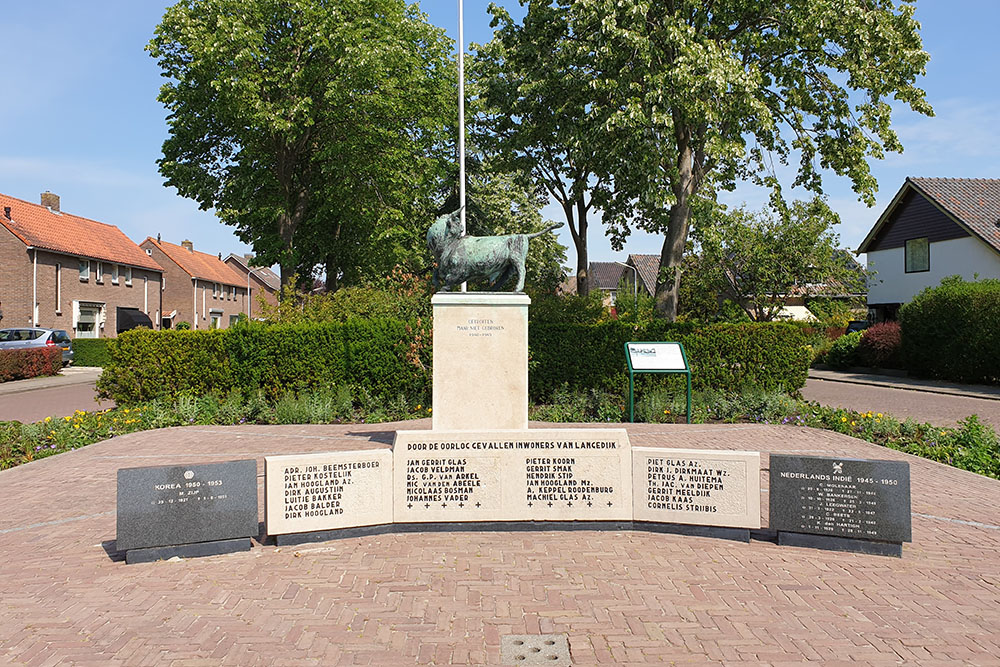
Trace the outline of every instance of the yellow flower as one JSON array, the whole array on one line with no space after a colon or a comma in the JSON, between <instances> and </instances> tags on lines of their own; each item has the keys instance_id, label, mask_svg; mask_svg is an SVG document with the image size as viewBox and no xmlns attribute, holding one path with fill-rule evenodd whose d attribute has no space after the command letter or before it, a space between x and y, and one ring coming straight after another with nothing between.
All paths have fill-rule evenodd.
<instances>
[{"instance_id":1,"label":"yellow flower","mask_svg":"<svg viewBox=\"0 0 1000 667\"><path fill-rule=\"evenodd\" d=\"M856 422L855 421L851 421L851 426L856 426Z\"/></svg>"},{"instance_id":2,"label":"yellow flower","mask_svg":"<svg viewBox=\"0 0 1000 667\"><path fill-rule=\"evenodd\" d=\"M129 408L125 408L124 411L125 414L128 414L129 412Z\"/></svg>"},{"instance_id":3,"label":"yellow flower","mask_svg":"<svg viewBox=\"0 0 1000 667\"><path fill-rule=\"evenodd\" d=\"M877 413L877 417L881 419L883 416L883 414L881 413Z\"/></svg>"},{"instance_id":4,"label":"yellow flower","mask_svg":"<svg viewBox=\"0 0 1000 667\"><path fill-rule=\"evenodd\" d=\"M420 404L419 403L416 407L416 410L420 410L422 409L422 405Z\"/></svg>"},{"instance_id":5,"label":"yellow flower","mask_svg":"<svg viewBox=\"0 0 1000 667\"><path fill-rule=\"evenodd\" d=\"M67 422L69 422L71 419L71 417L67 416L63 419Z\"/></svg>"},{"instance_id":6,"label":"yellow flower","mask_svg":"<svg viewBox=\"0 0 1000 667\"><path fill-rule=\"evenodd\" d=\"M78 424L74 424L74 428L77 429L81 428L80 427L80 425Z\"/></svg>"},{"instance_id":7,"label":"yellow flower","mask_svg":"<svg viewBox=\"0 0 1000 667\"><path fill-rule=\"evenodd\" d=\"M53 430L49 433L53 436L57 433Z\"/></svg>"},{"instance_id":8,"label":"yellow flower","mask_svg":"<svg viewBox=\"0 0 1000 667\"><path fill-rule=\"evenodd\" d=\"M51 421L51 417L49 416L50 417L46 417L44 421L47 423Z\"/></svg>"},{"instance_id":9,"label":"yellow flower","mask_svg":"<svg viewBox=\"0 0 1000 667\"><path fill-rule=\"evenodd\" d=\"M428 413L431 413L432 412L432 408L428 407L427 410Z\"/></svg>"},{"instance_id":10,"label":"yellow flower","mask_svg":"<svg viewBox=\"0 0 1000 667\"><path fill-rule=\"evenodd\" d=\"M940 434L940 436L945 436L946 434L946 432L945 431L941 431Z\"/></svg>"},{"instance_id":11,"label":"yellow flower","mask_svg":"<svg viewBox=\"0 0 1000 667\"><path fill-rule=\"evenodd\" d=\"M842 422L846 422L847 420L847 418L842 416L841 420Z\"/></svg>"}]
</instances>

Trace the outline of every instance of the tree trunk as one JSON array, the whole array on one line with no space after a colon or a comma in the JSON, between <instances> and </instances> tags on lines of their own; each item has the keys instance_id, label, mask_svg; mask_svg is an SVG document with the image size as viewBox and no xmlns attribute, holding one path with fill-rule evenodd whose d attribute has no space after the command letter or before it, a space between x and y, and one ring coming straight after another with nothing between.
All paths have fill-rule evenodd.
<instances>
[{"instance_id":1,"label":"tree trunk","mask_svg":"<svg viewBox=\"0 0 1000 667\"><path fill-rule=\"evenodd\" d=\"M297 264L295 260L293 243L295 233L304 218L307 198L306 192L300 190L293 205L288 208L292 210L284 210L278 217L278 228L279 236L282 242L282 251L279 263L282 287L292 284L297 272Z\"/></svg>"},{"instance_id":2,"label":"tree trunk","mask_svg":"<svg viewBox=\"0 0 1000 667\"><path fill-rule=\"evenodd\" d=\"M576 209L574 212L574 202L568 201L562 204L577 254L576 283L576 293L581 296L587 296L590 291L589 268L589 259L587 243L587 231L588 227L587 208L582 199L575 202Z\"/></svg>"},{"instance_id":3,"label":"tree trunk","mask_svg":"<svg viewBox=\"0 0 1000 667\"><path fill-rule=\"evenodd\" d=\"M325 256L325 292L330 293L334 292L339 288L338 275L340 271L339 264L333 254L330 253Z\"/></svg>"},{"instance_id":4,"label":"tree trunk","mask_svg":"<svg viewBox=\"0 0 1000 667\"><path fill-rule=\"evenodd\" d=\"M681 270L691 212L686 203L671 206L670 217L666 236L661 251L660 266L655 295L655 309L658 315L672 322L676 321Z\"/></svg>"}]
</instances>

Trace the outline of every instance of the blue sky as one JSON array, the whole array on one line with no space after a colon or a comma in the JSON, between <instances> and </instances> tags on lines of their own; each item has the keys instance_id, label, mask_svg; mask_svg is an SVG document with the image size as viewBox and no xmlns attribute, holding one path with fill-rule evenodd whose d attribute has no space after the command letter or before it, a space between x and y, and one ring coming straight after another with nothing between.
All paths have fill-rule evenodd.
<instances>
[{"instance_id":1,"label":"blue sky","mask_svg":"<svg viewBox=\"0 0 1000 667\"><path fill-rule=\"evenodd\" d=\"M248 251L227 226L162 184L155 162L166 134L165 113L155 98L162 79L154 62L143 50L168 3L151 0L52 0L6 3L0 69L0 192L35 202L44 189L60 194L65 211L115 224L137 242L159 233L170 242L192 239L196 248L213 254ZM995 0L920 0L916 5L926 49L932 57L922 84L937 114L933 119L902 110L894 121L906 150L872 166L880 185L877 207L870 209L857 201L846 181L832 176L825 181L832 205L841 214L841 244L855 249L907 176L942 177L1000 177L1000 49L995 31L1000 19L1000 3ZM627 252L659 253L662 239L637 232L621 254L612 251L599 224L592 225L590 234L591 260L623 259ZM465 0L467 42L485 42L491 37L485 0ZM432 21L457 39L457 0L426 0L420 5ZM727 196L726 203L762 206L766 195L746 186ZM523 13L517 0L500 0L516 17ZM562 243L570 247L569 264L576 265L568 232L563 229ZM557 221L562 219L554 206L545 213Z\"/></svg>"}]
</instances>

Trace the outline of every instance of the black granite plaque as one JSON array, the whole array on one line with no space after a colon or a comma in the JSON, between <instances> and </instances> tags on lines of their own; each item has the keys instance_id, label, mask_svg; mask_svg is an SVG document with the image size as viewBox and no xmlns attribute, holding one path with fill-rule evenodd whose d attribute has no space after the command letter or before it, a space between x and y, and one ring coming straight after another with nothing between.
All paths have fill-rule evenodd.
<instances>
[{"instance_id":1,"label":"black granite plaque","mask_svg":"<svg viewBox=\"0 0 1000 667\"><path fill-rule=\"evenodd\" d=\"M118 469L117 488L117 549L121 551L142 548L189 544L249 537L258 535L258 497L256 460L247 460L191 465Z\"/></svg>"},{"instance_id":2,"label":"black granite plaque","mask_svg":"<svg viewBox=\"0 0 1000 667\"><path fill-rule=\"evenodd\" d=\"M780 455L771 455L769 480L770 528L774 530L887 542L911 542L910 476L908 462Z\"/></svg>"}]
</instances>

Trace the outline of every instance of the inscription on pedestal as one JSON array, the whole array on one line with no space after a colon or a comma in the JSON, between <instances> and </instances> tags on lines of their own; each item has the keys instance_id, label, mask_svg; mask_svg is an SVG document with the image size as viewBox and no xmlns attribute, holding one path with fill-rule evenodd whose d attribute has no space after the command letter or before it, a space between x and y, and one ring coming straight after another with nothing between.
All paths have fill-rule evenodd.
<instances>
[{"instance_id":1,"label":"inscription on pedestal","mask_svg":"<svg viewBox=\"0 0 1000 667\"><path fill-rule=\"evenodd\" d=\"M564 520L631 520L631 453L625 430L567 429L546 429L530 431L461 432L398 431L394 447L395 522Z\"/></svg>"},{"instance_id":2,"label":"inscription on pedestal","mask_svg":"<svg viewBox=\"0 0 1000 667\"><path fill-rule=\"evenodd\" d=\"M755 452L668 449L636 447L633 451L633 507L635 520L713 526L752 528L760 528L760 454Z\"/></svg>"},{"instance_id":3,"label":"inscription on pedestal","mask_svg":"<svg viewBox=\"0 0 1000 667\"><path fill-rule=\"evenodd\" d=\"M908 462L779 455L770 455L770 527L774 530L889 542L911 541L910 482Z\"/></svg>"},{"instance_id":4,"label":"inscription on pedestal","mask_svg":"<svg viewBox=\"0 0 1000 667\"><path fill-rule=\"evenodd\" d=\"M321 531L342 528L392 523L392 454L387 450L365 450L359 451L265 457L266 531L268 535Z\"/></svg>"}]
</instances>

